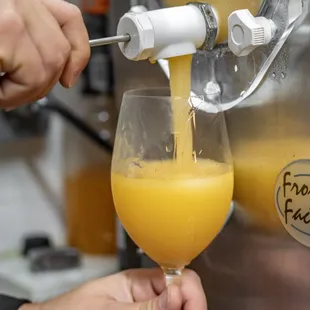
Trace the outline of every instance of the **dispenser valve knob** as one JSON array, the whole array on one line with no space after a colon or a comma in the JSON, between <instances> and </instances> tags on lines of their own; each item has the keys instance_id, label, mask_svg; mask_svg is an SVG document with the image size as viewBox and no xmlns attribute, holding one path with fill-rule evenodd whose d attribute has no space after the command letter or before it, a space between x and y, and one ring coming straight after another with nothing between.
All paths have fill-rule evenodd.
<instances>
[{"instance_id":1,"label":"dispenser valve knob","mask_svg":"<svg viewBox=\"0 0 310 310\"><path fill-rule=\"evenodd\" d=\"M251 11L244 9L246 10L239 10L234 12L229 16L228 23L229 31L228 40L228 44L231 51L237 56L245 56L250 54L257 47L269 44L276 32L276 27L273 21L268 19L264 17L255 17L249 12Z\"/></svg>"}]
</instances>

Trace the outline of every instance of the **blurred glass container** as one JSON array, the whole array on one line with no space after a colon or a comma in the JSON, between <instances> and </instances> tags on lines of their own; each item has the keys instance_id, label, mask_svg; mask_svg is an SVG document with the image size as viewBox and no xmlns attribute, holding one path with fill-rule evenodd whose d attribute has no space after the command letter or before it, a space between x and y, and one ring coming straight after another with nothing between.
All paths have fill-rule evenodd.
<instances>
[{"instance_id":1,"label":"blurred glass container","mask_svg":"<svg viewBox=\"0 0 310 310\"><path fill-rule=\"evenodd\" d=\"M96 15L104 15L108 14L109 7L110 5L110 1L108 0L82 0L81 3L81 8L84 13Z\"/></svg>"},{"instance_id":2,"label":"blurred glass container","mask_svg":"<svg viewBox=\"0 0 310 310\"><path fill-rule=\"evenodd\" d=\"M116 254L116 217L111 190L110 179L110 174L111 154L104 149L99 147L89 140L74 128L68 125L65 130L64 145L65 155L65 170L64 191L66 207L67 223L67 240L69 246L74 247L87 254L99 255ZM116 123L116 119L114 109L114 101L105 96L96 96L89 99L83 100L82 108L78 110L83 116L85 122L99 132L103 138L109 141L113 145Z\"/></svg>"},{"instance_id":3,"label":"blurred glass container","mask_svg":"<svg viewBox=\"0 0 310 310\"><path fill-rule=\"evenodd\" d=\"M82 91L85 94L111 94L113 91L113 74L110 47L108 46L101 46L92 49L91 57L85 69L82 73L83 81L84 83ZM109 36L108 19L108 13L110 4L110 0L81 0L81 8L90 39L96 39Z\"/></svg>"}]
</instances>

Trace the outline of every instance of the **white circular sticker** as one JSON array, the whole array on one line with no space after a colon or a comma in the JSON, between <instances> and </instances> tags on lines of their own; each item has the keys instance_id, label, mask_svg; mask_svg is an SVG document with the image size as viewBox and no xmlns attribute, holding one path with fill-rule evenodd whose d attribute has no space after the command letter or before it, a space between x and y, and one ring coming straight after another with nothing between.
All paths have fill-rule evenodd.
<instances>
[{"instance_id":1,"label":"white circular sticker","mask_svg":"<svg viewBox=\"0 0 310 310\"><path fill-rule=\"evenodd\" d=\"M291 163L284 168L278 176L275 187L275 199L276 207L282 223L291 236L304 245L310 248L310 159L305 159L303 160L298 160Z\"/></svg>"}]
</instances>

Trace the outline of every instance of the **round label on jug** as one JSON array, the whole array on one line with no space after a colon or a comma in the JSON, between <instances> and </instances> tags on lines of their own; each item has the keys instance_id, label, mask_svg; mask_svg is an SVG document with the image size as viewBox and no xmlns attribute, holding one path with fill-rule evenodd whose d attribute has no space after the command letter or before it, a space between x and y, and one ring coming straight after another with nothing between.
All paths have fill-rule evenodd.
<instances>
[{"instance_id":1,"label":"round label on jug","mask_svg":"<svg viewBox=\"0 0 310 310\"><path fill-rule=\"evenodd\" d=\"M285 167L278 176L275 185L275 199L276 207L283 225L292 237L304 245L310 248L310 159L304 159L292 162Z\"/></svg>"}]
</instances>

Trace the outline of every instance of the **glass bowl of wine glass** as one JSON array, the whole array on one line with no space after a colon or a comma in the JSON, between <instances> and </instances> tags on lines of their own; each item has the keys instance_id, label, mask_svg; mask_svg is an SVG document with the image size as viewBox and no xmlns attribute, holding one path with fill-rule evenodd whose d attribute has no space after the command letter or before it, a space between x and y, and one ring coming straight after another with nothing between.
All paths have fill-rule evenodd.
<instances>
[{"instance_id":1,"label":"glass bowl of wine glass","mask_svg":"<svg viewBox=\"0 0 310 310\"><path fill-rule=\"evenodd\" d=\"M200 109L204 104L203 98L196 97L184 98L179 97L171 98L169 89L163 88L129 90L124 94L118 122L112 162L112 192L117 213L125 229L136 244L152 259L161 266L166 276L167 284L179 282L184 268L210 244L222 228L229 213L233 192L233 172L232 161L224 116L221 111L209 113L206 109Z\"/></svg>"}]
</instances>

